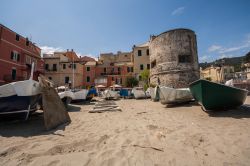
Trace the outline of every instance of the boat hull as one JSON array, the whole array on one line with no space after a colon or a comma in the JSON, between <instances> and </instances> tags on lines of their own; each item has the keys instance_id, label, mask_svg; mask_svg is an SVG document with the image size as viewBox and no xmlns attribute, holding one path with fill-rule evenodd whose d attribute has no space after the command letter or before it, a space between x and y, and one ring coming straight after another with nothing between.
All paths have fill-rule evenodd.
<instances>
[{"instance_id":1,"label":"boat hull","mask_svg":"<svg viewBox=\"0 0 250 166\"><path fill-rule=\"evenodd\" d=\"M247 96L248 91L246 90L241 89L224 85L212 82L205 80L199 80L190 84L190 88L191 92L194 97L198 102L200 104L207 110L221 110L233 108L240 106L244 103Z\"/></svg>"},{"instance_id":2,"label":"boat hull","mask_svg":"<svg viewBox=\"0 0 250 166\"><path fill-rule=\"evenodd\" d=\"M30 110L36 111L35 110L37 109L37 105L41 99L42 98L41 94L36 94L38 95L28 96L20 96L14 95L6 97L1 97L0 100L0 114L6 114L11 113L20 112L24 110L28 110L28 109L30 105Z\"/></svg>"},{"instance_id":3,"label":"boat hull","mask_svg":"<svg viewBox=\"0 0 250 166\"><path fill-rule=\"evenodd\" d=\"M159 96L159 87L157 86L154 88L150 88L150 95L152 100L155 101L159 101L160 97Z\"/></svg>"}]
</instances>

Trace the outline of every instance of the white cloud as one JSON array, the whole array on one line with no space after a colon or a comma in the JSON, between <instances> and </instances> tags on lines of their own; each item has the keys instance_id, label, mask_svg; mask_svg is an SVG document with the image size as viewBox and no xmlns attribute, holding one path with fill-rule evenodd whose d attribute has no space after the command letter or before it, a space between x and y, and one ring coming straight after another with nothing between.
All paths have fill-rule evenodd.
<instances>
[{"instance_id":1,"label":"white cloud","mask_svg":"<svg viewBox=\"0 0 250 166\"><path fill-rule=\"evenodd\" d=\"M221 54L220 57L220 59L226 58L230 58L234 56L231 54Z\"/></svg>"},{"instance_id":2,"label":"white cloud","mask_svg":"<svg viewBox=\"0 0 250 166\"><path fill-rule=\"evenodd\" d=\"M184 12L185 8L186 7L180 7L176 9L170 14L175 15L180 15Z\"/></svg>"},{"instance_id":3,"label":"white cloud","mask_svg":"<svg viewBox=\"0 0 250 166\"><path fill-rule=\"evenodd\" d=\"M222 47L218 45L213 45L208 48L208 52L212 52L217 51L222 49Z\"/></svg>"},{"instance_id":4,"label":"white cloud","mask_svg":"<svg viewBox=\"0 0 250 166\"><path fill-rule=\"evenodd\" d=\"M233 46L229 47L223 47L219 45L213 45L208 48L208 52L214 52L218 54L222 54L221 56L229 53L233 53L238 51L238 54L240 50L241 51L245 50L250 49L250 34L247 34L246 37L247 38L243 41L242 41L240 45Z\"/></svg>"},{"instance_id":5,"label":"white cloud","mask_svg":"<svg viewBox=\"0 0 250 166\"><path fill-rule=\"evenodd\" d=\"M55 47L45 46L38 46L41 48L41 52L42 56L44 54L51 54L57 51L63 51L64 49L60 47L56 47L55 49Z\"/></svg>"},{"instance_id":6,"label":"white cloud","mask_svg":"<svg viewBox=\"0 0 250 166\"><path fill-rule=\"evenodd\" d=\"M205 62L210 58L206 55L204 55L200 57L200 61L203 62Z\"/></svg>"}]
</instances>

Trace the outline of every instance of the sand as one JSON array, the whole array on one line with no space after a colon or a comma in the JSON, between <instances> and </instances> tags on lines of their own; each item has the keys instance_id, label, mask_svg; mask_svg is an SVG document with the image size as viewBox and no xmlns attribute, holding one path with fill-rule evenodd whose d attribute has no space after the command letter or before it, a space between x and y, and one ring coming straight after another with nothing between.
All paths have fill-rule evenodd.
<instances>
[{"instance_id":1,"label":"sand","mask_svg":"<svg viewBox=\"0 0 250 166\"><path fill-rule=\"evenodd\" d=\"M218 112L208 113L201 110L200 106L194 105L187 105L171 108L167 108L158 102L153 102L149 100L143 100L127 99L116 101L116 103L122 110L122 112L88 113L94 107L93 103L86 103L83 105L71 105L69 113L72 121L70 124L61 126L54 130L50 131L45 131L41 113L33 114L28 121L6 122L0 122L0 165L86 165L106 165L110 166L127 165L147 165L151 166L168 165L172 166L177 165L214 165L218 166L223 165L249 165L250 161L250 109L242 109ZM245 104L250 103L249 96Z\"/></svg>"}]
</instances>

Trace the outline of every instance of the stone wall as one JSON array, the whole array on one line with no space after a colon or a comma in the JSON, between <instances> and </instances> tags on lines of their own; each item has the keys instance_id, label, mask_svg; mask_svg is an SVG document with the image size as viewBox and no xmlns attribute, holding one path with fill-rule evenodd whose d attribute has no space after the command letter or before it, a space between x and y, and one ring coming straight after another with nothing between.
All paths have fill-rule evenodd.
<instances>
[{"instance_id":1,"label":"stone wall","mask_svg":"<svg viewBox=\"0 0 250 166\"><path fill-rule=\"evenodd\" d=\"M176 30L171 30L163 33L157 36L151 37L149 47L151 55L150 56L151 69L150 74L150 83L156 85L160 84L161 85L177 88L188 87L188 84L198 79L199 79L199 70L198 63L197 46L196 37L195 33L191 30L185 29L174 29Z\"/></svg>"}]
</instances>

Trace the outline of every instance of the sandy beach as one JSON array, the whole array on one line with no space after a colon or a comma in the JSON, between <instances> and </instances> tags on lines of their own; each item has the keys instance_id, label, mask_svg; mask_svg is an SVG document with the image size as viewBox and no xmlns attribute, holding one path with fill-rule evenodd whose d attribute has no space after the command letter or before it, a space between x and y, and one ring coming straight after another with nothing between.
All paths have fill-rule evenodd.
<instances>
[{"instance_id":1,"label":"sandy beach","mask_svg":"<svg viewBox=\"0 0 250 166\"><path fill-rule=\"evenodd\" d=\"M250 122L250 109L242 109L207 113L201 110L200 106L193 104L176 107L168 108L158 102L154 102L149 99L145 100L123 99L116 102L123 111L121 112L87 113L94 107L94 103L76 104L71 105L69 113L72 121L70 124L61 126L51 131L45 131L43 124L43 118L41 113L37 113L31 116L28 121L8 122L0 122L0 165L86 165L106 165L111 166L124 165L158 165L215 165L219 166L236 165L249 165L250 161L250 134L249 130ZM250 96L245 103L250 105Z\"/></svg>"}]
</instances>

